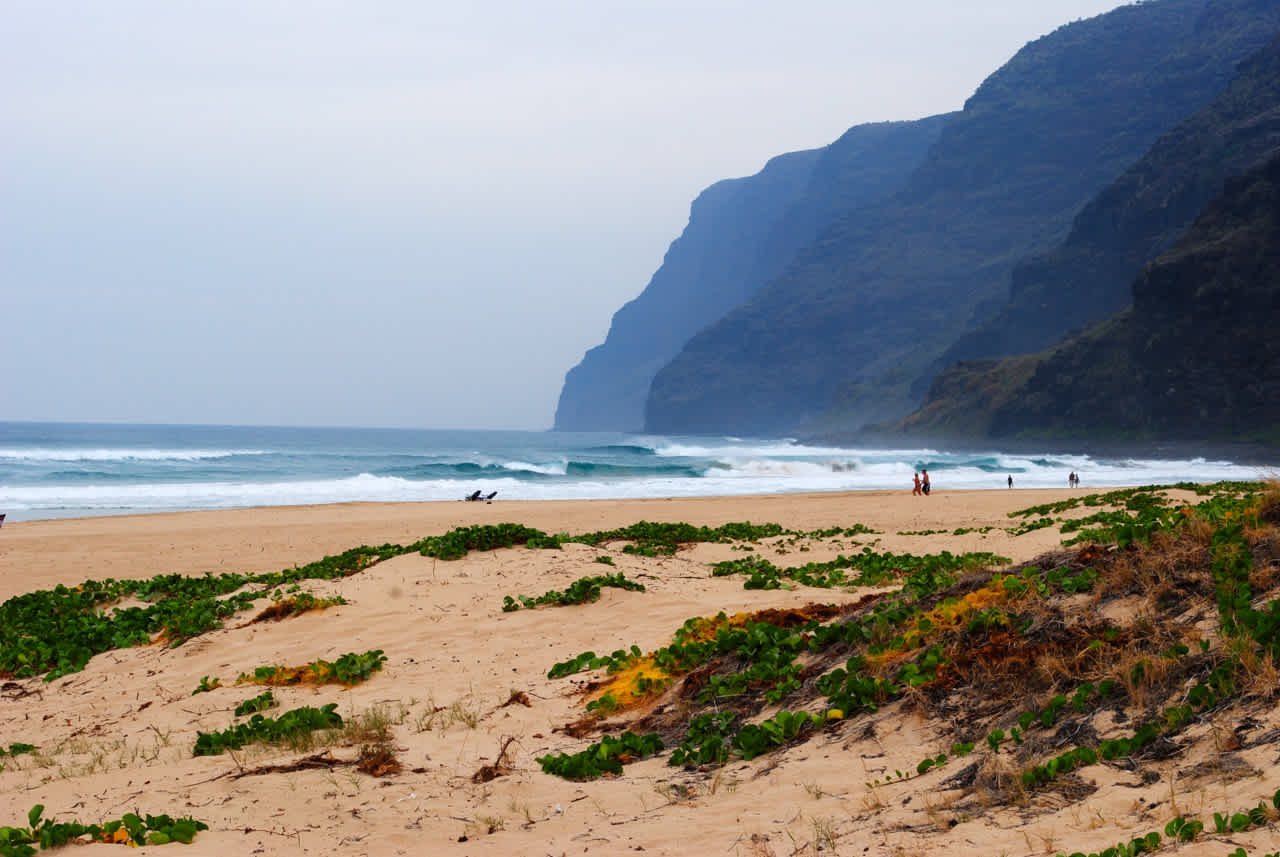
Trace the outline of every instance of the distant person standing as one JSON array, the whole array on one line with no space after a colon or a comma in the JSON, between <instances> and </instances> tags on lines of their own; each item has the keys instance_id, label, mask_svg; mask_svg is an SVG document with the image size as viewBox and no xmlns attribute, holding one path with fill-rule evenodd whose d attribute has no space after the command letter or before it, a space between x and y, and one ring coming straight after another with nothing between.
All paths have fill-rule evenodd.
<instances>
[{"instance_id":1,"label":"distant person standing","mask_svg":"<svg viewBox=\"0 0 1280 857\"><path fill-rule=\"evenodd\" d=\"M914 485L912 493L914 495L922 495L922 485L920 475L917 471L913 474Z\"/></svg>"},{"instance_id":2,"label":"distant person standing","mask_svg":"<svg viewBox=\"0 0 1280 857\"><path fill-rule=\"evenodd\" d=\"M931 484L929 475L927 469L922 469L921 488L924 495L929 495L931 491Z\"/></svg>"},{"instance_id":3,"label":"distant person standing","mask_svg":"<svg viewBox=\"0 0 1280 857\"><path fill-rule=\"evenodd\" d=\"M1007 484L1009 489L1012 489L1013 485L1013 478L1010 474L1007 478Z\"/></svg>"}]
</instances>

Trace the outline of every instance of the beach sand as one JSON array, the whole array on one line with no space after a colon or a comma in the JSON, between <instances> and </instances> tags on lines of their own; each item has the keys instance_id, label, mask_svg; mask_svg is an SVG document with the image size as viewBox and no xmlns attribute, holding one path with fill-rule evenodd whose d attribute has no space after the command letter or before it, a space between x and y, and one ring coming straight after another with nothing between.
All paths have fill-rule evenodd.
<instances>
[{"instance_id":1,"label":"beach sand","mask_svg":"<svg viewBox=\"0 0 1280 857\"><path fill-rule=\"evenodd\" d=\"M669 767L665 755L627 765L621 777L575 783L541 772L537 756L582 750L599 737L573 738L562 727L584 716L582 689L594 672L548 680L547 669L586 650L602 653L636 645L646 652L665 646L686 618L767 608L856 602L865 592L805 588L748 592L739 577L711 577L710 563L744 556L726 544L700 544L668 557L636 557L615 544L557 550L501 549L446 562L409 553L345 578L304 584L315 595L342 595L348 604L274 623L248 624L252 611L175 649L157 644L99 654L85 670L45 683L37 679L6 682L0 701L0 744L31 742L38 752L1 760L0 824L23 824L33 804L59 820L102 821L129 812L194 816L211 826L190 845L150 846L142 851L176 855L402 854L523 855L1049 854L1094 849L1164 826L1173 805L1189 813L1253 805L1279 787L1274 747L1248 756L1256 776L1148 784L1119 766L1092 765L1084 776L1098 787L1083 799L957 810L941 773L872 787L895 770L910 771L937 738L932 726L902 702L846 720L797 745L704 772ZM555 533L583 533L650 521L708 525L775 522L800 532L860 523L879 531L877 549L919 553L990 551L1023 562L1060 545L1055 527L1011 537L1009 511L1068 497L1066 490L937 491L928 498L897 492L630 501L352 504L8 523L0 531L0 596L91 580L145 578L161 573L274 572L364 544L407 543L460 526L513 522ZM327 750L334 759L352 759L355 747L300 750L252 745L232 755L192 757L196 733L227 728L235 706L262 689L233 682L259 665L298 664L372 649L385 651L386 666L361 685L276 688L281 710L333 702L349 721L376 710L390 718L402 773L375 778L345 766L261 772ZM503 596L563 589L576 578L618 571L648 587L644 593L607 588L596 603L503 613ZM852 538L760 546L759 553L779 565L797 565L857 550ZM1234 837L1254 857L1280 840L1272 827ZM1227 842L1183 844L1178 854L1226 854ZM506 774L482 783L475 776L483 765L508 765ZM222 688L192 695L203 677L220 677Z\"/></svg>"}]
</instances>

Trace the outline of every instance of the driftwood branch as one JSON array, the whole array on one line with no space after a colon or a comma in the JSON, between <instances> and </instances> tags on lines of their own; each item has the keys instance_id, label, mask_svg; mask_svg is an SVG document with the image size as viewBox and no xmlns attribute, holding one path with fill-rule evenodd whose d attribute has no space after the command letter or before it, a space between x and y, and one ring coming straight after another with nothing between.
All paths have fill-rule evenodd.
<instances>
[{"instance_id":1,"label":"driftwood branch","mask_svg":"<svg viewBox=\"0 0 1280 857\"><path fill-rule=\"evenodd\" d=\"M277 773L290 773L304 770L329 769L354 766L358 764L359 759L339 759L332 756L328 750L287 763L266 765L248 769L243 768L238 772L230 775L234 780L247 776L263 775Z\"/></svg>"}]
</instances>

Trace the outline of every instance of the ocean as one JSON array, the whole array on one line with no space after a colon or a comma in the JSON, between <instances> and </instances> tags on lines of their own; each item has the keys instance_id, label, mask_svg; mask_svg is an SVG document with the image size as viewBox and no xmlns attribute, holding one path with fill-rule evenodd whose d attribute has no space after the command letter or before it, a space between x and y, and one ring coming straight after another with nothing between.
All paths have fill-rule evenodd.
<instances>
[{"instance_id":1,"label":"ocean","mask_svg":"<svg viewBox=\"0 0 1280 857\"><path fill-rule=\"evenodd\" d=\"M1187 481L1252 480L1275 475L1277 468L1198 458L1168 460L1055 453L955 452L931 448L882 449L807 445L796 441L595 433L0 422L0 511L11 521L175 511L363 501L457 501L475 491L498 492L494 501L706 496L886 489L910 490L913 471L928 468L935 491L1005 487L1010 474L1017 488L1066 487L1070 471L1081 475L1081 490Z\"/></svg>"}]
</instances>

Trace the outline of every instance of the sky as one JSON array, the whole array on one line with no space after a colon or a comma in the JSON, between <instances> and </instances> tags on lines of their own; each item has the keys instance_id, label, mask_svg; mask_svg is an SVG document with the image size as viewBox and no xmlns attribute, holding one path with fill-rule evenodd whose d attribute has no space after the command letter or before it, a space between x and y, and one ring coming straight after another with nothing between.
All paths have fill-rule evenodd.
<instances>
[{"instance_id":1,"label":"sky","mask_svg":"<svg viewBox=\"0 0 1280 857\"><path fill-rule=\"evenodd\" d=\"M387 0L286 2L282 0L0 0L0 420L549 429L565 373L606 336L612 313L640 293L687 222L691 200L717 180L754 174L775 154L827 145L856 123L919 118L960 108L979 83L1030 40L1120 5L1116 0L876 0L649 0L620 3L603 0Z\"/></svg>"}]
</instances>

